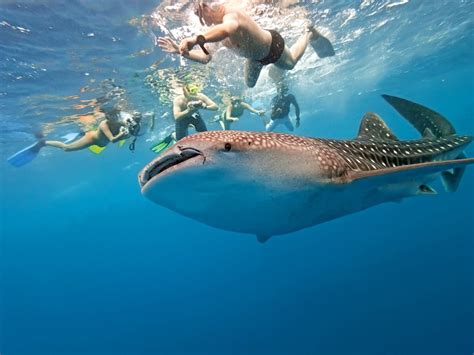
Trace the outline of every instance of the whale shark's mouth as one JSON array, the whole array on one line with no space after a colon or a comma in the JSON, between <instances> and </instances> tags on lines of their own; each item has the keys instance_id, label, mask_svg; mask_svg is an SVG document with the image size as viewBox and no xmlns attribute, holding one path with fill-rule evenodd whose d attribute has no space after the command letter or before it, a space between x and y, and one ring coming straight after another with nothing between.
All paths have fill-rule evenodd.
<instances>
[{"instance_id":1,"label":"whale shark's mouth","mask_svg":"<svg viewBox=\"0 0 474 355\"><path fill-rule=\"evenodd\" d=\"M175 167L179 165L184 162L199 156L203 157L203 164L205 160L205 157L203 153L197 149L189 147L180 147L180 153L172 153L157 159L145 167L142 171L139 176L139 182L142 188L151 180L155 177L161 174L170 168Z\"/></svg>"}]
</instances>

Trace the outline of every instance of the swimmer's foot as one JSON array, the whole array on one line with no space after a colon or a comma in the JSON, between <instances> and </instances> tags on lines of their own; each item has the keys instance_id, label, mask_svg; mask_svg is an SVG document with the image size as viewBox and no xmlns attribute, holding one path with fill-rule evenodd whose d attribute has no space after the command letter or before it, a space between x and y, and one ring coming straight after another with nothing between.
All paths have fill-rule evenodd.
<instances>
[{"instance_id":1,"label":"swimmer's foot","mask_svg":"<svg viewBox=\"0 0 474 355\"><path fill-rule=\"evenodd\" d=\"M209 121L211 123L215 123L221 120L221 115L215 115L214 118Z\"/></svg>"},{"instance_id":2,"label":"swimmer's foot","mask_svg":"<svg viewBox=\"0 0 474 355\"><path fill-rule=\"evenodd\" d=\"M319 57L320 58L330 57L335 55L335 52L331 42L318 31L317 31L313 25L308 25L306 29L310 34L310 44L313 48Z\"/></svg>"},{"instance_id":3,"label":"swimmer's foot","mask_svg":"<svg viewBox=\"0 0 474 355\"><path fill-rule=\"evenodd\" d=\"M312 24L307 24L306 27L306 32L310 33L310 41L317 40L320 35L320 34Z\"/></svg>"}]
</instances>

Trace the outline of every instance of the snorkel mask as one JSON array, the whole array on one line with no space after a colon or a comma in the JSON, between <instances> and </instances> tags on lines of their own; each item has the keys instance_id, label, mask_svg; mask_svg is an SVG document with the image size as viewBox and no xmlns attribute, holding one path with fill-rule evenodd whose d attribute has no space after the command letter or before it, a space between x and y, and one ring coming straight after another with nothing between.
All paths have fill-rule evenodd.
<instances>
[{"instance_id":1,"label":"snorkel mask","mask_svg":"<svg viewBox=\"0 0 474 355\"><path fill-rule=\"evenodd\" d=\"M236 104L240 104L242 101L242 99L240 97L236 96L232 96L230 100L232 105Z\"/></svg>"},{"instance_id":2,"label":"snorkel mask","mask_svg":"<svg viewBox=\"0 0 474 355\"><path fill-rule=\"evenodd\" d=\"M196 95L201 91L201 88L196 84L190 83L192 84L187 84L185 87L185 89L189 95L195 96Z\"/></svg>"}]
</instances>

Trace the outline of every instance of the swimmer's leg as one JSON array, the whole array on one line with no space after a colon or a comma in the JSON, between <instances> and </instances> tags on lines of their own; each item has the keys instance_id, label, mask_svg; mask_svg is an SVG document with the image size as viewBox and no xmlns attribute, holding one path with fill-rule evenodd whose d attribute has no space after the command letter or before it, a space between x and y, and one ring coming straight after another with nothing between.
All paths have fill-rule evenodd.
<instances>
[{"instance_id":1,"label":"swimmer's leg","mask_svg":"<svg viewBox=\"0 0 474 355\"><path fill-rule=\"evenodd\" d=\"M86 134L81 138L69 144L66 144L60 141L45 141L45 145L54 147L62 149L65 151L74 151L84 149L94 144L95 142L94 136L90 134Z\"/></svg>"},{"instance_id":2,"label":"swimmer's leg","mask_svg":"<svg viewBox=\"0 0 474 355\"><path fill-rule=\"evenodd\" d=\"M278 124L277 120L270 119L270 121L266 124L265 129L267 132L271 132L275 129Z\"/></svg>"},{"instance_id":3,"label":"swimmer's leg","mask_svg":"<svg viewBox=\"0 0 474 355\"><path fill-rule=\"evenodd\" d=\"M278 83L282 82L285 78L286 71L284 69L280 68L275 65L270 65L269 68L268 74L271 79L276 83Z\"/></svg>"},{"instance_id":4,"label":"swimmer's leg","mask_svg":"<svg viewBox=\"0 0 474 355\"><path fill-rule=\"evenodd\" d=\"M178 141L188 135L188 126L187 122L184 124L179 121L176 121L175 128L175 132L176 140Z\"/></svg>"},{"instance_id":5,"label":"swimmer's leg","mask_svg":"<svg viewBox=\"0 0 474 355\"><path fill-rule=\"evenodd\" d=\"M193 124L194 126L196 131L198 132L202 132L207 131L207 128L205 122L200 118L193 120Z\"/></svg>"},{"instance_id":6,"label":"swimmer's leg","mask_svg":"<svg viewBox=\"0 0 474 355\"><path fill-rule=\"evenodd\" d=\"M251 88L255 86L258 79L263 66L261 63L253 60L247 59L245 64L244 71L245 81L247 86Z\"/></svg>"},{"instance_id":7,"label":"swimmer's leg","mask_svg":"<svg viewBox=\"0 0 474 355\"><path fill-rule=\"evenodd\" d=\"M289 49L286 45L282 54L279 59L279 60L274 64L283 69L289 70L293 69L297 62L301 59L313 35L312 31L306 31L302 36L301 35L295 44Z\"/></svg>"},{"instance_id":8,"label":"swimmer's leg","mask_svg":"<svg viewBox=\"0 0 474 355\"><path fill-rule=\"evenodd\" d=\"M286 118L282 120L287 129L292 132L294 131L294 126L292 122L289 118L288 115Z\"/></svg>"}]
</instances>

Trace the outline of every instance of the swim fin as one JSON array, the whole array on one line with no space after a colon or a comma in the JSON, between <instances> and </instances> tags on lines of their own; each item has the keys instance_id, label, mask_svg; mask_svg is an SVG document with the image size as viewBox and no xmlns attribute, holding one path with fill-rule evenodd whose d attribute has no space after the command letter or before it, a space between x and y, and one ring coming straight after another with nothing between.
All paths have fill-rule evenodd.
<instances>
[{"instance_id":1,"label":"swim fin","mask_svg":"<svg viewBox=\"0 0 474 355\"><path fill-rule=\"evenodd\" d=\"M158 154L162 152L167 149L170 145L172 145L175 141L173 133L172 133L167 136L161 141L151 147L150 149L154 152Z\"/></svg>"},{"instance_id":2,"label":"swim fin","mask_svg":"<svg viewBox=\"0 0 474 355\"><path fill-rule=\"evenodd\" d=\"M106 149L106 146L100 147L102 146L94 145L90 145L88 149L93 153L95 154L99 154L103 152L102 151Z\"/></svg>"},{"instance_id":3,"label":"swim fin","mask_svg":"<svg viewBox=\"0 0 474 355\"><path fill-rule=\"evenodd\" d=\"M218 122L222 120L222 115L215 115L213 119L209 120L210 123L214 123Z\"/></svg>"},{"instance_id":4,"label":"swim fin","mask_svg":"<svg viewBox=\"0 0 474 355\"><path fill-rule=\"evenodd\" d=\"M64 141L65 144L68 144L75 140L79 137L83 135L83 133L81 132L71 132L73 133L69 133L61 137Z\"/></svg>"},{"instance_id":5,"label":"swim fin","mask_svg":"<svg viewBox=\"0 0 474 355\"><path fill-rule=\"evenodd\" d=\"M21 150L8 158L7 161L12 165L16 167L20 167L32 161L38 154L41 149L45 144L45 140L40 140L35 143Z\"/></svg>"},{"instance_id":6,"label":"swim fin","mask_svg":"<svg viewBox=\"0 0 474 355\"><path fill-rule=\"evenodd\" d=\"M314 50L318 56L319 58L323 58L332 56L336 55L333 47L330 41L325 37L319 33L316 29L313 28L309 30L313 32L313 38L310 42L311 45Z\"/></svg>"}]
</instances>

